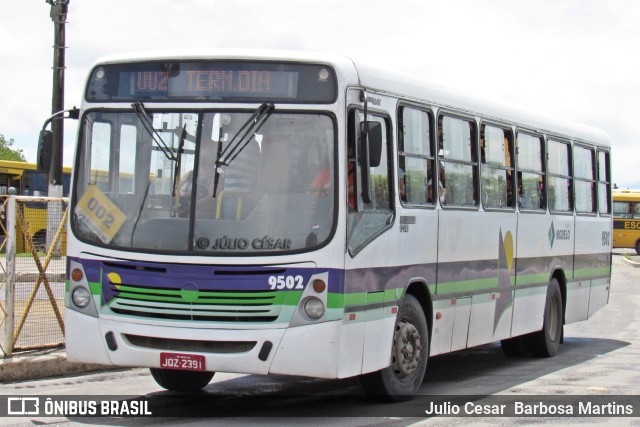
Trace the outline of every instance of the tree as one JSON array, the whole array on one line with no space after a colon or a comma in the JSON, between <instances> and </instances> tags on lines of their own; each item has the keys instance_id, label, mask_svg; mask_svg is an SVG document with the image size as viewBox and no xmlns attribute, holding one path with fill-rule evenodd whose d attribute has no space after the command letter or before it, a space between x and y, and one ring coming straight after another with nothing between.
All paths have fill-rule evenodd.
<instances>
[{"instance_id":1,"label":"tree","mask_svg":"<svg viewBox=\"0 0 640 427\"><path fill-rule=\"evenodd\" d=\"M13 143L14 145L14 140L12 139L7 140L4 135L0 134L0 160L9 160L13 161L26 162L23 151L22 149L12 149Z\"/></svg>"}]
</instances>

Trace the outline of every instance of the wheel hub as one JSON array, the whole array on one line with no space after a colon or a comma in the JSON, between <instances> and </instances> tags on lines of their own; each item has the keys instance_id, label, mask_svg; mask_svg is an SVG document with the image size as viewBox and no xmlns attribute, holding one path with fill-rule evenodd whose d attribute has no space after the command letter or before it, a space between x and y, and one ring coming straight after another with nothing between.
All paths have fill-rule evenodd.
<instances>
[{"instance_id":1,"label":"wheel hub","mask_svg":"<svg viewBox=\"0 0 640 427\"><path fill-rule=\"evenodd\" d=\"M416 369L420 361L420 353L422 348L421 343L421 338L418 330L413 324L407 323L401 323L397 329L395 334L394 347L394 357L393 368L399 378L405 378L411 375Z\"/></svg>"}]
</instances>

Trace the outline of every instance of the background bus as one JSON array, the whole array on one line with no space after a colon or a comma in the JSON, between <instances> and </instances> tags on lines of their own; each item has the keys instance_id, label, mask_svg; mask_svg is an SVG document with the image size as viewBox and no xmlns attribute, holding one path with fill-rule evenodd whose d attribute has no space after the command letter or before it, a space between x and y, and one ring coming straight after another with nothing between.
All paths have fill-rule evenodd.
<instances>
[{"instance_id":1,"label":"background bus","mask_svg":"<svg viewBox=\"0 0 640 427\"><path fill-rule=\"evenodd\" d=\"M640 190L617 189L613 191L613 248L633 248L640 255Z\"/></svg>"},{"instance_id":2,"label":"background bus","mask_svg":"<svg viewBox=\"0 0 640 427\"><path fill-rule=\"evenodd\" d=\"M34 163L0 160L0 195L7 195L10 187L16 188L16 195L35 196L47 196L49 183L48 174L37 171L37 167ZM68 197L71 177L71 167L63 167L63 197Z\"/></svg>"},{"instance_id":3,"label":"background bus","mask_svg":"<svg viewBox=\"0 0 640 427\"><path fill-rule=\"evenodd\" d=\"M370 67L343 57L294 53L224 52L113 57L97 62L90 73L82 103L70 211L68 257L69 284L65 315L67 357L72 361L147 367L162 388L193 391L206 386L216 371L335 378L361 376L365 391L397 401L413 396L422 384L428 357L500 340L507 355L553 356L558 351L564 324L586 320L608 302L611 268L611 211L610 142L604 131L450 91L412 77ZM98 186L100 173L108 180Z\"/></svg>"},{"instance_id":4,"label":"background bus","mask_svg":"<svg viewBox=\"0 0 640 427\"><path fill-rule=\"evenodd\" d=\"M3 160L0 160L0 197L8 195L10 188L15 188L16 195L27 196L47 196L49 183L48 173L38 172L36 164L32 163ZM46 248L46 240L47 218L46 207L40 202L30 202L25 205L24 211L25 219L28 224L32 239L38 251L43 252ZM71 177L71 167L64 167L62 179L63 185L63 197L68 197ZM16 243L16 251L19 253L27 250L23 234L18 232ZM4 212L4 197L2 197L3 208L2 213L2 234L6 234Z\"/></svg>"}]
</instances>

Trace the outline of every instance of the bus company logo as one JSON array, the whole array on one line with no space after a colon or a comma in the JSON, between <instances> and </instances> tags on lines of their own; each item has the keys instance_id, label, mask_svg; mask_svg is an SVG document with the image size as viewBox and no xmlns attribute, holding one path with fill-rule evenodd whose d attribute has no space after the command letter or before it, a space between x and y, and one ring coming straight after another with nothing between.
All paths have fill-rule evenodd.
<instances>
[{"instance_id":1,"label":"bus company logo","mask_svg":"<svg viewBox=\"0 0 640 427\"><path fill-rule=\"evenodd\" d=\"M9 397L7 400L7 415L40 415L40 403L38 397Z\"/></svg>"},{"instance_id":2,"label":"bus company logo","mask_svg":"<svg viewBox=\"0 0 640 427\"><path fill-rule=\"evenodd\" d=\"M555 229L554 223L552 222L548 232L548 238L552 249L555 241L567 241L571 239L571 232L570 228Z\"/></svg>"}]
</instances>

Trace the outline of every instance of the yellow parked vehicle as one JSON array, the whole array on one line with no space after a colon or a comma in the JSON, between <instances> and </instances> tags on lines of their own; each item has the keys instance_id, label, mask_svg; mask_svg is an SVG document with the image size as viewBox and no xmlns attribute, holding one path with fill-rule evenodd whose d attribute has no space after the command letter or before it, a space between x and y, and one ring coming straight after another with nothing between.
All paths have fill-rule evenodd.
<instances>
[{"instance_id":1,"label":"yellow parked vehicle","mask_svg":"<svg viewBox=\"0 0 640 427\"><path fill-rule=\"evenodd\" d=\"M38 171L36 164L32 163L3 160L0 160L0 206L4 204L4 197L10 193L9 188L15 189L15 194L23 196L47 196L48 190L48 174ZM39 252L44 252L46 248L46 235L47 219L46 204L39 202L27 202L24 208L24 217L29 227L32 240ZM70 185L71 167L63 167L63 196L68 198ZM16 242L16 251L20 253L28 250L24 238L20 233ZM67 238L63 236L63 249ZM2 222L4 227L4 212L2 212ZM0 228L0 234L4 234L4 230Z\"/></svg>"},{"instance_id":2,"label":"yellow parked vehicle","mask_svg":"<svg viewBox=\"0 0 640 427\"><path fill-rule=\"evenodd\" d=\"M640 256L640 190L628 190L613 190L613 211L614 215L613 224L613 248L634 248Z\"/></svg>"}]
</instances>

